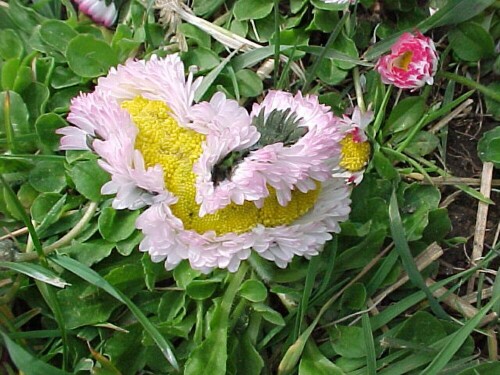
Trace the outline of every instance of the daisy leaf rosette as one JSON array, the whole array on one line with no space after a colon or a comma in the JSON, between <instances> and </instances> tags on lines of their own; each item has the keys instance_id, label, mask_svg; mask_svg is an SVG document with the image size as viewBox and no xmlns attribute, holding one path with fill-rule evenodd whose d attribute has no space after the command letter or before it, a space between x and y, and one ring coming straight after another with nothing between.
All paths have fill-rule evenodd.
<instances>
[{"instance_id":1,"label":"daisy leaf rosette","mask_svg":"<svg viewBox=\"0 0 500 375\"><path fill-rule=\"evenodd\" d=\"M73 125L59 130L62 135L61 149L88 149L100 156L99 165L111 175L111 180L102 187L102 194L115 194L112 205L117 209L137 209L147 207L135 223L145 236L138 248L149 253L154 262L164 261L167 269L172 269L183 260L188 260L192 268L206 272L216 268L238 269L240 262L248 258L252 251L284 268L296 255L308 258L318 254L325 242L340 230L339 223L347 219L350 211L350 186L348 181L361 174L369 155L369 145L363 132L364 120L355 111L352 117L337 118L313 95L292 94L280 91L270 91L261 103L253 106L251 113L221 93L217 93L208 101L193 103L194 93L202 78L194 79L191 73L186 77L181 59L175 54L161 59L154 56L148 61L131 61L112 69L106 77L100 77L93 93L81 95L73 99L68 119Z\"/></svg>"},{"instance_id":2,"label":"daisy leaf rosette","mask_svg":"<svg viewBox=\"0 0 500 375\"><path fill-rule=\"evenodd\" d=\"M406 32L392 45L390 53L381 57L376 63L375 70L378 71L384 84L391 84L399 88L406 89L417 89L427 84L432 85L434 81L434 76L437 70L438 62L438 55L434 43L431 38L424 36L421 32L417 31L413 34Z\"/></svg>"}]
</instances>

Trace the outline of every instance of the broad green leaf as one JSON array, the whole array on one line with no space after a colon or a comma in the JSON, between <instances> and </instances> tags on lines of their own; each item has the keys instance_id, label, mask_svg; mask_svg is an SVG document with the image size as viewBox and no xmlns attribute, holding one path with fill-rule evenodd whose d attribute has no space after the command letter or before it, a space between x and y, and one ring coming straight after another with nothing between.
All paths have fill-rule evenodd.
<instances>
[{"instance_id":1,"label":"broad green leaf","mask_svg":"<svg viewBox=\"0 0 500 375\"><path fill-rule=\"evenodd\" d=\"M196 15L201 16L209 16L215 12L224 2L224 0L194 0L193 3L193 9Z\"/></svg>"},{"instance_id":2,"label":"broad green leaf","mask_svg":"<svg viewBox=\"0 0 500 375\"><path fill-rule=\"evenodd\" d=\"M419 311L403 322L394 337L406 341L425 346L430 345L447 336L447 334L440 321L430 313L423 311Z\"/></svg>"},{"instance_id":3,"label":"broad green leaf","mask_svg":"<svg viewBox=\"0 0 500 375\"><path fill-rule=\"evenodd\" d=\"M406 148L407 151L412 153L416 155L423 156L427 155L431 153L436 149L439 144L439 138L435 135L431 133L424 131L420 131L414 138L410 144Z\"/></svg>"},{"instance_id":4,"label":"broad green leaf","mask_svg":"<svg viewBox=\"0 0 500 375\"><path fill-rule=\"evenodd\" d=\"M363 330L362 328L354 326L343 326L339 325L330 331L331 343L336 353L344 357L351 358L361 358L366 356L366 349Z\"/></svg>"},{"instance_id":5,"label":"broad green leaf","mask_svg":"<svg viewBox=\"0 0 500 375\"><path fill-rule=\"evenodd\" d=\"M99 227L99 231L103 237L105 239L111 242L118 242L126 239L134 232L136 220L140 213L138 210L131 211L123 210L116 210L110 207L107 207L102 210L98 220Z\"/></svg>"},{"instance_id":6,"label":"broad green leaf","mask_svg":"<svg viewBox=\"0 0 500 375\"><path fill-rule=\"evenodd\" d=\"M197 300L205 300L210 298L215 291L219 283L218 281L208 280L195 280L191 282L186 286L186 292L190 298Z\"/></svg>"},{"instance_id":7,"label":"broad green leaf","mask_svg":"<svg viewBox=\"0 0 500 375\"><path fill-rule=\"evenodd\" d=\"M100 76L106 74L111 67L118 64L118 59L114 50L105 42L96 38L92 35L80 34L72 39L69 43L66 52L66 56L70 67L74 72L83 77L87 77L91 78Z\"/></svg>"},{"instance_id":8,"label":"broad green leaf","mask_svg":"<svg viewBox=\"0 0 500 375\"><path fill-rule=\"evenodd\" d=\"M487 112L491 114L493 116L495 120L500 121L500 102L497 101L493 99L489 96L484 96L484 99L486 104ZM500 93L500 82L492 82L492 83L488 85L488 89L494 90L496 93Z\"/></svg>"},{"instance_id":9,"label":"broad green leaf","mask_svg":"<svg viewBox=\"0 0 500 375\"><path fill-rule=\"evenodd\" d=\"M72 39L79 34L65 22L55 19L51 19L44 22L41 26L39 31L41 39L47 44L60 52L64 54L65 53L69 43Z\"/></svg>"},{"instance_id":10,"label":"broad green leaf","mask_svg":"<svg viewBox=\"0 0 500 375\"><path fill-rule=\"evenodd\" d=\"M29 113L26 105L24 101L21 96L17 93L13 91L9 91L8 95L10 102L10 119L12 126L16 136L18 135L27 134L31 132L31 128L28 121ZM0 124L2 124L2 129L4 129L5 119L5 105L7 96L7 92L0 92Z\"/></svg>"},{"instance_id":11,"label":"broad green leaf","mask_svg":"<svg viewBox=\"0 0 500 375\"><path fill-rule=\"evenodd\" d=\"M304 353L301 359L299 366L299 375L344 375L345 373L337 366L329 360L321 353L312 340L309 340L305 348Z\"/></svg>"},{"instance_id":12,"label":"broad green leaf","mask_svg":"<svg viewBox=\"0 0 500 375\"><path fill-rule=\"evenodd\" d=\"M233 373L244 375L260 375L265 365L265 364L262 358L251 341L250 336L247 329L242 335L234 335L230 337L229 348L234 348L233 349L228 360L230 362L228 367L232 365L234 368Z\"/></svg>"},{"instance_id":13,"label":"broad green leaf","mask_svg":"<svg viewBox=\"0 0 500 375\"><path fill-rule=\"evenodd\" d=\"M252 304L252 309L256 312L262 315L263 319L275 325L280 326L284 326L285 322L281 314L273 309L267 305L262 303L256 303Z\"/></svg>"},{"instance_id":14,"label":"broad green leaf","mask_svg":"<svg viewBox=\"0 0 500 375\"><path fill-rule=\"evenodd\" d=\"M57 256L57 257L50 259L60 266L74 273L88 282L102 289L122 303L125 304L148 333L153 339L163 354L175 369L178 369L177 361L172 350L170 345L163 336L159 333L157 329L147 318L144 314L128 297L118 290L113 287L110 283L103 278L96 272L80 263L68 257Z\"/></svg>"},{"instance_id":15,"label":"broad green leaf","mask_svg":"<svg viewBox=\"0 0 500 375\"><path fill-rule=\"evenodd\" d=\"M38 117L35 126L36 131L38 135L40 141L48 150L53 151L57 151L60 143L60 135L56 134L55 131L60 128L64 127L68 125L66 121L60 116L54 113L47 113Z\"/></svg>"},{"instance_id":16,"label":"broad green leaf","mask_svg":"<svg viewBox=\"0 0 500 375\"><path fill-rule=\"evenodd\" d=\"M458 25L448 32L448 37L451 47L455 53L461 60L475 62L487 57L493 56L494 50L494 41L490 34L480 25L473 22L469 22Z\"/></svg>"},{"instance_id":17,"label":"broad green leaf","mask_svg":"<svg viewBox=\"0 0 500 375\"><path fill-rule=\"evenodd\" d=\"M50 270L37 264L29 263L14 262L10 262L0 261L0 267L4 267L11 270L18 272L40 281L60 288L64 288L65 286L70 285L65 281L55 274Z\"/></svg>"},{"instance_id":18,"label":"broad green leaf","mask_svg":"<svg viewBox=\"0 0 500 375\"><path fill-rule=\"evenodd\" d=\"M360 310L364 307L367 295L365 287L362 283L356 283L346 289L341 298L341 307L348 308L352 310Z\"/></svg>"},{"instance_id":19,"label":"broad green leaf","mask_svg":"<svg viewBox=\"0 0 500 375\"><path fill-rule=\"evenodd\" d=\"M256 73L248 69L244 69L236 72L236 79L238 83L239 91L241 96L246 97L255 97L261 94L263 90L263 84L262 80L258 77Z\"/></svg>"},{"instance_id":20,"label":"broad green leaf","mask_svg":"<svg viewBox=\"0 0 500 375\"><path fill-rule=\"evenodd\" d=\"M105 171L100 168L95 160L89 160L87 161L80 161L70 166L69 175L75 184L77 191L90 200L97 202L101 199L101 193L100 193L102 185L109 180L109 176Z\"/></svg>"},{"instance_id":21,"label":"broad green leaf","mask_svg":"<svg viewBox=\"0 0 500 375\"><path fill-rule=\"evenodd\" d=\"M30 84L26 87L22 93L22 96L27 106L29 113L30 118L32 122L38 119L41 114L45 112L45 108L50 96L49 88L43 84L39 82L31 82L30 80ZM31 75L31 69L30 72Z\"/></svg>"},{"instance_id":22,"label":"broad green leaf","mask_svg":"<svg viewBox=\"0 0 500 375\"><path fill-rule=\"evenodd\" d=\"M66 185L66 178L63 163L55 161L47 161L38 162L30 172L29 179L30 184L37 190L41 192L60 192Z\"/></svg>"},{"instance_id":23,"label":"broad green leaf","mask_svg":"<svg viewBox=\"0 0 500 375\"><path fill-rule=\"evenodd\" d=\"M62 197L62 195L58 193L42 193L35 199L31 207L31 215L33 219L37 222L42 222L45 217L51 209Z\"/></svg>"},{"instance_id":24,"label":"broad green leaf","mask_svg":"<svg viewBox=\"0 0 500 375\"><path fill-rule=\"evenodd\" d=\"M196 278L201 275L201 272L196 270L192 269L187 261L183 261L174 269L173 274L174 279L178 287L184 289Z\"/></svg>"},{"instance_id":25,"label":"broad green leaf","mask_svg":"<svg viewBox=\"0 0 500 375\"><path fill-rule=\"evenodd\" d=\"M425 108L425 100L423 96L413 96L401 100L392 110L387 120L386 127L391 133L393 133L409 129L417 124L424 114Z\"/></svg>"},{"instance_id":26,"label":"broad green leaf","mask_svg":"<svg viewBox=\"0 0 500 375\"><path fill-rule=\"evenodd\" d=\"M498 126L493 129L489 131L484 133L478 144L478 152L479 156L483 162L493 162L497 168L500 168L500 126Z\"/></svg>"},{"instance_id":27,"label":"broad green leaf","mask_svg":"<svg viewBox=\"0 0 500 375\"><path fill-rule=\"evenodd\" d=\"M0 57L4 60L14 59L18 59L22 58L24 51L24 47L21 39L15 30L9 29L0 29Z\"/></svg>"},{"instance_id":28,"label":"broad green leaf","mask_svg":"<svg viewBox=\"0 0 500 375\"><path fill-rule=\"evenodd\" d=\"M246 299L252 302L263 302L267 297L267 289L263 283L257 280L253 279L249 279L244 282L240 287L239 294Z\"/></svg>"},{"instance_id":29,"label":"broad green leaf","mask_svg":"<svg viewBox=\"0 0 500 375\"><path fill-rule=\"evenodd\" d=\"M245 20L254 19L261 19L269 15L273 8L273 2L268 0L238 0L234 6L233 13L236 19L241 21Z\"/></svg>"},{"instance_id":30,"label":"broad green leaf","mask_svg":"<svg viewBox=\"0 0 500 375\"><path fill-rule=\"evenodd\" d=\"M75 243L70 246L60 250L75 257L78 261L87 266L91 266L96 263L97 263L106 258L110 255L115 245L114 243L111 243L101 239L93 240L81 243Z\"/></svg>"},{"instance_id":31,"label":"broad green leaf","mask_svg":"<svg viewBox=\"0 0 500 375\"><path fill-rule=\"evenodd\" d=\"M183 54L182 58L186 66L190 66L193 65L198 67L202 71L213 69L219 65L220 61L219 57L216 53L209 49L201 47L195 49L191 49Z\"/></svg>"}]
</instances>

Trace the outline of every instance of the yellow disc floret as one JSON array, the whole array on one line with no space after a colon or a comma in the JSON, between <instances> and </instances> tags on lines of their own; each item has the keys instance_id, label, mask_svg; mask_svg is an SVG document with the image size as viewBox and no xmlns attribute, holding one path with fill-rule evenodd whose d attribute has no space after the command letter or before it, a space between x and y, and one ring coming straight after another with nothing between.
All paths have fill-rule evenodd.
<instances>
[{"instance_id":1,"label":"yellow disc floret","mask_svg":"<svg viewBox=\"0 0 500 375\"><path fill-rule=\"evenodd\" d=\"M274 190L269 187L270 196L265 199L263 207L259 209L251 202L245 202L241 205L232 204L211 214L199 217L199 205L195 202L196 190L195 185L196 177L193 171L193 166L202 154L202 146L205 136L192 130L181 127L171 115L170 109L163 102L148 100L137 96L135 99L123 102L122 107L128 111L139 131L135 143L135 148L142 152L147 168L159 164L163 167L166 188L178 198L178 202L171 206L173 214L183 222L185 229L191 229L201 233L212 230L219 235L231 232L242 233L250 230L259 224L271 227L289 224L307 212L315 204L320 188L304 193L297 191L292 191L292 198L288 205L284 207L279 204Z\"/></svg>"},{"instance_id":2,"label":"yellow disc floret","mask_svg":"<svg viewBox=\"0 0 500 375\"><path fill-rule=\"evenodd\" d=\"M351 172L356 172L361 170L367 163L369 159L371 150L370 143L366 141L364 142L355 142L352 134L348 134L340 143L342 147L341 152L342 156L339 165L347 170Z\"/></svg>"}]
</instances>

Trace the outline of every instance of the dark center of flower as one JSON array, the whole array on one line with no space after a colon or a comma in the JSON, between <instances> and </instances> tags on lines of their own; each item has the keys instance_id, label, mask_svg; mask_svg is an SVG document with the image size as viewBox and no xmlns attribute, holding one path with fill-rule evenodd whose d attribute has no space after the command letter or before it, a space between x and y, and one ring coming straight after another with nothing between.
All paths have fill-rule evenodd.
<instances>
[{"instance_id":1,"label":"dark center of flower","mask_svg":"<svg viewBox=\"0 0 500 375\"><path fill-rule=\"evenodd\" d=\"M407 71L412 60L413 55L413 51L405 51L405 52L395 59L393 65L405 71Z\"/></svg>"},{"instance_id":2,"label":"dark center of flower","mask_svg":"<svg viewBox=\"0 0 500 375\"><path fill-rule=\"evenodd\" d=\"M215 185L224 180L230 178L236 166L251 152L272 144L281 142L286 146L290 146L294 144L308 132L308 128L299 126L300 119L296 113L291 113L291 109L281 110L275 109L269 113L266 119L265 114L265 108L262 108L258 115L252 119L252 123L257 129L261 135L258 141L247 149L231 152L215 165L212 171L212 180Z\"/></svg>"}]
</instances>

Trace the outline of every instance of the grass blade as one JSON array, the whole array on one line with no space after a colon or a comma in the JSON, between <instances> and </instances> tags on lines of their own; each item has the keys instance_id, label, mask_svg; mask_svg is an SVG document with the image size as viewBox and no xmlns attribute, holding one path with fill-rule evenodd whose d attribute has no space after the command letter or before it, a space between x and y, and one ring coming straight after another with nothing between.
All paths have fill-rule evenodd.
<instances>
[{"instance_id":1,"label":"grass blade","mask_svg":"<svg viewBox=\"0 0 500 375\"><path fill-rule=\"evenodd\" d=\"M200 85L197 89L194 96L194 101L197 102L200 100L213 83L223 69L238 51L239 50L235 50L229 54L219 65L208 74L204 77Z\"/></svg>"},{"instance_id":2,"label":"grass blade","mask_svg":"<svg viewBox=\"0 0 500 375\"><path fill-rule=\"evenodd\" d=\"M47 364L35 357L27 351L10 339L8 335L0 331L0 334L9 353L10 358L18 368L20 370L26 375L69 375L69 373Z\"/></svg>"},{"instance_id":3,"label":"grass blade","mask_svg":"<svg viewBox=\"0 0 500 375\"><path fill-rule=\"evenodd\" d=\"M3 267L19 272L32 278L43 282L57 287L62 288L70 284L56 275L50 270L36 264L26 263L0 261L0 267Z\"/></svg>"},{"instance_id":4,"label":"grass blade","mask_svg":"<svg viewBox=\"0 0 500 375\"><path fill-rule=\"evenodd\" d=\"M481 321L483 318L500 298L498 295L482 308L478 313L456 332L452 336L448 341L448 342L441 350L433 360L420 374L423 375L427 375L438 374L450 361L454 355L460 348L467 338Z\"/></svg>"},{"instance_id":5,"label":"grass blade","mask_svg":"<svg viewBox=\"0 0 500 375\"><path fill-rule=\"evenodd\" d=\"M178 364L170 345L157 329L148 319L140 309L127 297L120 291L112 286L109 282L102 277L96 272L88 267L73 259L65 256L57 256L50 259L55 263L80 277L91 284L96 286L102 289L115 298L127 306L144 328L150 335L171 365L177 370L179 370Z\"/></svg>"},{"instance_id":6,"label":"grass blade","mask_svg":"<svg viewBox=\"0 0 500 375\"><path fill-rule=\"evenodd\" d=\"M393 190L390 201L389 207L390 227L395 246L401 258L404 267L409 277L413 284L421 289L426 295L429 301L430 307L437 316L443 319L449 319L449 317L437 301L427 286L415 263L414 259L411 253L405 237L404 229L400 215L395 190Z\"/></svg>"},{"instance_id":7,"label":"grass blade","mask_svg":"<svg viewBox=\"0 0 500 375\"><path fill-rule=\"evenodd\" d=\"M367 375L376 375L376 355L373 335L368 314L366 312L362 317L362 324L365 342L366 351L367 357L366 359L367 363Z\"/></svg>"}]
</instances>

